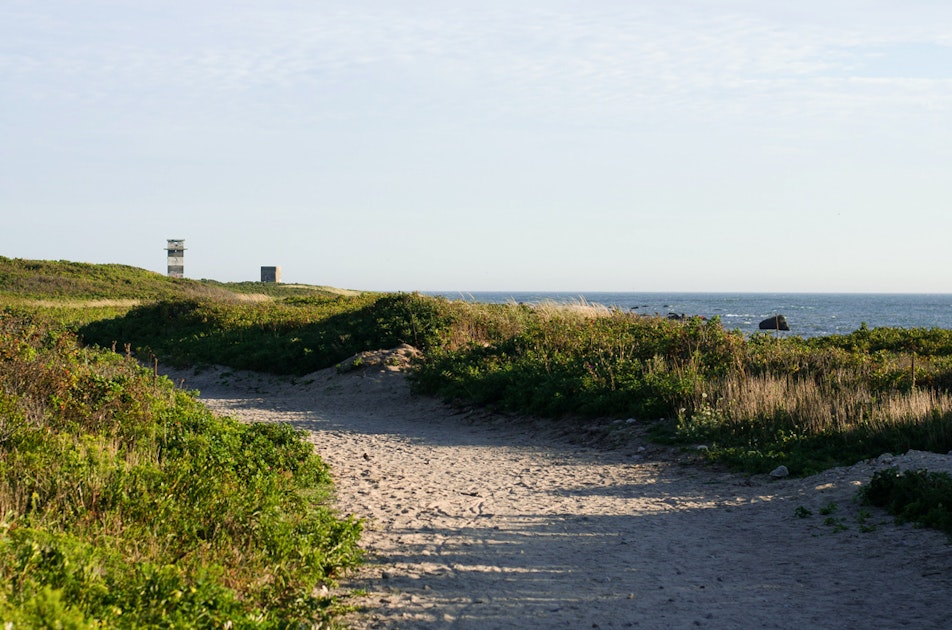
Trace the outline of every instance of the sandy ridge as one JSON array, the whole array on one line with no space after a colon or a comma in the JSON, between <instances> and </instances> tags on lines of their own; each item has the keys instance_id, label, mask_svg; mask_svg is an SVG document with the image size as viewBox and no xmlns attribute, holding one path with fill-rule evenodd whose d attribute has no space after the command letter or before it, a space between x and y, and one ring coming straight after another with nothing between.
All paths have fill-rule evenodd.
<instances>
[{"instance_id":1,"label":"sandy ridge","mask_svg":"<svg viewBox=\"0 0 952 630\"><path fill-rule=\"evenodd\" d=\"M217 369L167 374L188 389L198 389L209 408L250 421L289 422L308 431L319 453L333 466L340 510L367 519L364 542L372 561L345 585L366 589L365 611L347 620L355 628L822 628L946 628L952 615L952 548L942 533L896 525L881 510L860 507L854 499L856 488L880 468L890 466L952 470L952 458L923 452L868 462L797 480L725 474L678 463L649 444L635 442L610 450L578 445L531 429L504 417L462 413L431 399L411 397L403 374L387 360L342 375L331 369L293 380ZM808 518L794 516L799 505L813 512ZM819 514L833 502L837 507L832 515Z\"/></svg>"}]
</instances>

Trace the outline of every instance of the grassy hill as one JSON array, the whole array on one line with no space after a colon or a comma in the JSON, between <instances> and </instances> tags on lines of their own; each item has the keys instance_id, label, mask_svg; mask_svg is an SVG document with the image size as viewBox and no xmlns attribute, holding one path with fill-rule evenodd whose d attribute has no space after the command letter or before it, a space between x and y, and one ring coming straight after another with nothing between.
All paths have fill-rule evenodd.
<instances>
[{"instance_id":1,"label":"grassy hill","mask_svg":"<svg viewBox=\"0 0 952 630\"><path fill-rule=\"evenodd\" d=\"M425 353L412 374L416 391L537 416L562 417L668 419L667 426L676 441L708 444L708 457L761 473L783 463L795 474L910 448L945 451L952 447L952 330L861 329L849 335L815 339L751 337L725 330L718 320L674 322L601 308L575 309L468 303L414 294L359 293L354 295L324 287L173 279L127 266L0 259L0 299L54 304L58 321L70 321L84 341L106 348L127 346L145 361L156 355L162 362L218 365L283 374L304 374L336 364L357 353L409 343ZM92 300L135 300L121 307L92 307ZM80 309L70 304L86 300Z\"/></svg>"},{"instance_id":2,"label":"grassy hill","mask_svg":"<svg viewBox=\"0 0 952 630\"><path fill-rule=\"evenodd\" d=\"M304 374L333 365L356 353L408 343L424 352L411 375L415 391L514 412L564 419L588 417L616 427L612 419L657 420L655 438L683 445L706 444L705 458L755 473L765 473L781 464L797 475L909 448L946 452L952 449L952 331L937 329L865 329L849 334L806 340L796 337L783 339L726 331L718 320L675 322L602 308L479 304L413 294L358 292L311 286L176 279L128 266L0 258L0 320L17 320L24 331L37 329L30 318L37 312L77 333L86 344L123 348L128 343L137 357L195 364L212 363L281 374ZM113 385L91 376L82 382L64 377L61 382L78 383L74 398L80 401L115 394ZM64 403L60 392L37 402L22 401L16 387L0 392L0 403L26 411ZM38 358L38 350L16 346L19 333L10 333L8 358ZM951 501L944 492L940 511L945 519Z\"/></svg>"},{"instance_id":3,"label":"grassy hill","mask_svg":"<svg viewBox=\"0 0 952 630\"><path fill-rule=\"evenodd\" d=\"M359 292L320 286L252 282L226 283L210 280L179 279L128 265L18 259L13 259L0 256L0 301L20 303L35 301L53 305L81 305L85 303L95 306L125 305L166 300L193 299L208 299L226 301L242 301L252 299L269 299L289 297L354 295Z\"/></svg>"},{"instance_id":4,"label":"grassy hill","mask_svg":"<svg viewBox=\"0 0 952 630\"><path fill-rule=\"evenodd\" d=\"M175 280L130 266L0 259L0 583L0 626L22 628L264 628L327 627L344 604L338 597L325 596L320 589L360 561L360 522L342 517L328 506L333 491L329 471L304 435L285 425L254 425L216 416L171 382L141 367L133 358L83 344L74 330L95 321L122 321L130 312L156 304L263 305L273 301L242 301L243 291L215 283Z\"/></svg>"}]
</instances>

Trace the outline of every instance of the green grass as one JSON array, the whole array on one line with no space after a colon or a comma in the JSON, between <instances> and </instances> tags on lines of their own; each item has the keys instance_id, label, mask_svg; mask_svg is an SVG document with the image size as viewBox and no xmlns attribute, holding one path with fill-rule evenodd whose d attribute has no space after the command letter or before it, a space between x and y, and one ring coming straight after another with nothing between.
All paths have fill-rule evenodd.
<instances>
[{"instance_id":1,"label":"green grass","mask_svg":"<svg viewBox=\"0 0 952 630\"><path fill-rule=\"evenodd\" d=\"M204 296L209 298L226 299L232 293L221 287L207 287L196 281L170 278L160 274L125 265L111 264L104 265L64 261L51 261L12 259L0 257L0 296L22 300L56 300L60 301L79 300L87 301L102 300L149 300Z\"/></svg>"},{"instance_id":2,"label":"green grass","mask_svg":"<svg viewBox=\"0 0 952 630\"><path fill-rule=\"evenodd\" d=\"M162 300L205 299L221 301L245 301L249 295L267 298L304 297L333 297L339 295L354 295L358 292L325 287L254 282L224 283L211 280L197 280L176 278L126 265L82 263L78 262L13 259L0 256L0 303L19 303L41 301L44 306L96 306L97 302L110 302L125 306Z\"/></svg>"},{"instance_id":3,"label":"green grass","mask_svg":"<svg viewBox=\"0 0 952 630\"><path fill-rule=\"evenodd\" d=\"M911 448L944 452L952 448L952 399L947 391L952 380L952 330L860 330L850 336L805 340L796 337L778 340L765 334L749 337L724 329L719 321L670 321L581 304L572 307L477 304L411 294L366 294L350 297L292 297L256 303L213 300L164 301L135 307L122 317L91 322L79 330L86 341L108 347L130 343L143 358L155 354L174 363L217 363L236 368L300 375L331 366L358 352L409 343L425 353L410 375L416 392L542 417L591 419L636 418L656 421L655 439L676 444L705 444L708 459L748 472L766 472L783 463L794 474L806 474L890 452L903 452Z\"/></svg>"},{"instance_id":4,"label":"green grass","mask_svg":"<svg viewBox=\"0 0 952 630\"><path fill-rule=\"evenodd\" d=\"M359 521L336 516L326 505L331 492L329 472L305 438L287 425L249 425L214 416L191 396L118 354L81 347L72 333L45 317L5 312L0 315L0 585L0 620L15 627L134 628L194 627L279 628L329 622L343 603L322 593L320 586L332 586L339 573L359 561Z\"/></svg>"},{"instance_id":5,"label":"green grass","mask_svg":"<svg viewBox=\"0 0 952 630\"><path fill-rule=\"evenodd\" d=\"M195 283L195 294L148 292L149 298L99 317L71 316L85 342L121 350L128 343L144 361L154 355L173 363L216 364L283 374L303 374L333 365L358 352L409 343L425 353L410 375L417 392L519 413L584 422L632 417L654 422L654 439L688 447L704 444L706 458L738 470L764 474L781 463L797 476L909 448L946 452L952 448L952 330L862 328L850 334L806 340L761 334L748 337L725 329L719 321L675 321L635 315L583 303L569 306L468 303L412 294L329 293L322 288L262 287L259 282L228 285ZM93 296L78 279L76 287L56 290L77 299ZM83 275L70 264L65 264L62 283ZM46 300L38 289L26 297ZM69 304L58 316L70 320ZM249 300L247 293L263 294L267 297ZM56 262L42 272L55 275ZM113 295L125 296L120 282Z\"/></svg>"},{"instance_id":6,"label":"green grass","mask_svg":"<svg viewBox=\"0 0 952 630\"><path fill-rule=\"evenodd\" d=\"M278 283L265 283L253 281L226 283L204 279L199 282L206 287L215 287L239 294L265 296L276 299L287 298L303 298L322 297L331 298L341 296L355 296L364 292L324 286L320 286Z\"/></svg>"}]
</instances>

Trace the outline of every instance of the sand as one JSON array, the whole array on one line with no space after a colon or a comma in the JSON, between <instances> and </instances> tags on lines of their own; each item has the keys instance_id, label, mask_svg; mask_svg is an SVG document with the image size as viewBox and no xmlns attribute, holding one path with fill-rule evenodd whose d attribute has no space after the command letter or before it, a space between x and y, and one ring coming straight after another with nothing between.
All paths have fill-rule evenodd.
<instances>
[{"instance_id":1,"label":"sand","mask_svg":"<svg viewBox=\"0 0 952 630\"><path fill-rule=\"evenodd\" d=\"M518 418L456 408L411 394L397 360L383 353L367 367L342 374L332 369L293 379L216 369L167 373L218 412L254 422L287 422L307 431L318 452L333 467L339 512L364 518L368 564L342 581L342 587L364 589L367 594L355 601L362 608L345 619L353 628L947 628L952 621L952 547L943 533L895 523L885 512L858 504L855 491L877 470L891 465L952 471L952 457L919 452L865 462L801 480L730 474L685 461L676 453L639 439L639 422L620 422L627 435L622 446L583 444ZM795 514L801 506L813 514L802 519Z\"/></svg>"}]
</instances>

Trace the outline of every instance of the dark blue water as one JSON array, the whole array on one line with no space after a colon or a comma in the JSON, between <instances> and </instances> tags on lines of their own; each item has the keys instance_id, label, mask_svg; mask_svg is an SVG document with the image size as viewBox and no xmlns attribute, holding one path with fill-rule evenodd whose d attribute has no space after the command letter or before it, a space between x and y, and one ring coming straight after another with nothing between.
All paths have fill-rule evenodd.
<instances>
[{"instance_id":1,"label":"dark blue water","mask_svg":"<svg viewBox=\"0 0 952 630\"><path fill-rule=\"evenodd\" d=\"M808 337L851 333L865 323L870 327L931 328L935 327L952 329L952 294L779 294L757 293L611 293L601 292L579 293L487 292L430 292L447 298L489 303L521 302L534 303L549 301L559 303L588 302L648 315L673 313L710 318L719 317L727 329L736 329L748 333L756 332L760 321L778 314L784 315L791 329L787 334Z\"/></svg>"}]
</instances>

